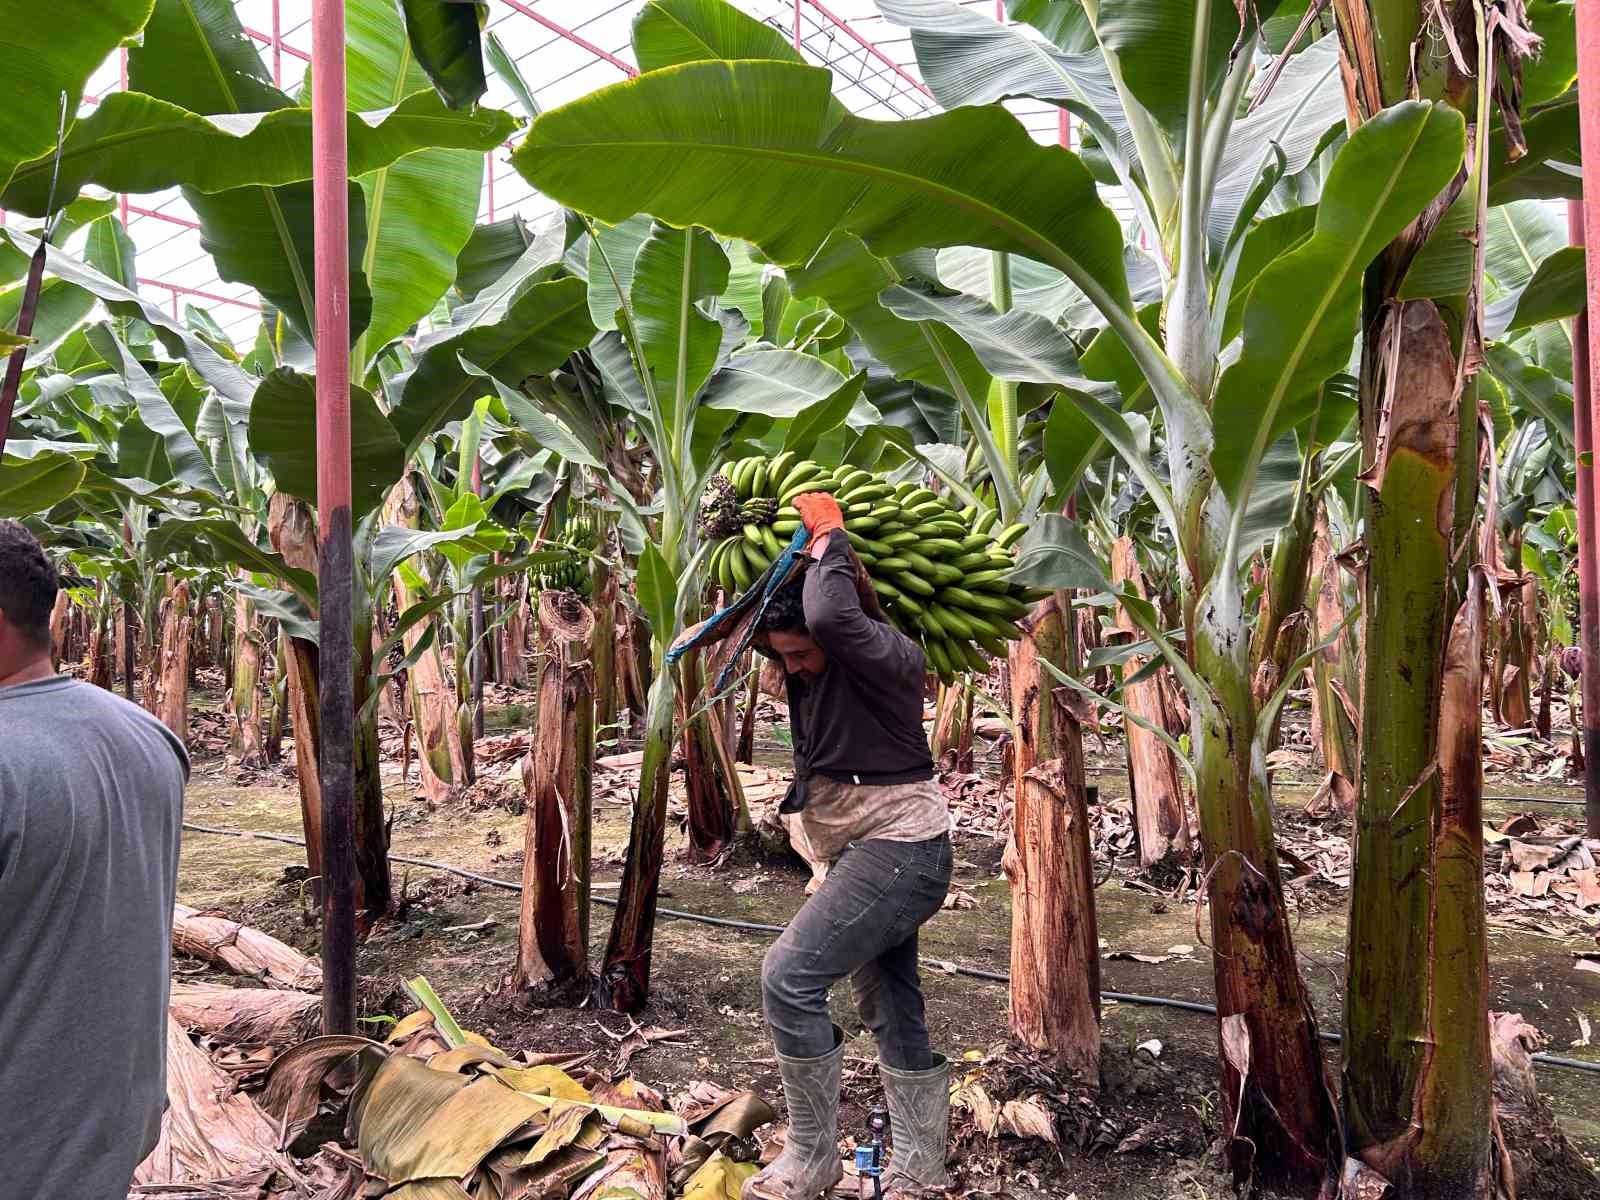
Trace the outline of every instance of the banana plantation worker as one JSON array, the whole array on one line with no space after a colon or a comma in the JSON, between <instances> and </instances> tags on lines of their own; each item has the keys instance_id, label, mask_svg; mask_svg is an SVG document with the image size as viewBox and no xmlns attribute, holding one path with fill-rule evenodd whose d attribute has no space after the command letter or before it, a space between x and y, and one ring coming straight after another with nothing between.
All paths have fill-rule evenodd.
<instances>
[{"instance_id":1,"label":"banana plantation worker","mask_svg":"<svg viewBox=\"0 0 1600 1200\"><path fill-rule=\"evenodd\" d=\"M923 723L924 655L918 645L885 622L863 568L850 548L840 508L830 495L810 492L794 500L810 535L808 570L772 597L756 641L785 666L796 778L782 811L796 811L818 856L832 864L825 880L766 955L762 975L764 1009L777 1054L790 1120L782 1155L744 1185L743 1200L813 1200L843 1177L837 1141L843 1034L829 1017L828 994L832 984L849 975L859 1013L877 1040L881 1076L891 1117L892 1160L883 1178L884 1193L904 1197L949 1186L945 1163L948 1122L948 1059L930 1049L918 972L918 928L941 909L949 884L952 858L947 804L937 784Z\"/></svg>"},{"instance_id":2,"label":"banana plantation worker","mask_svg":"<svg viewBox=\"0 0 1600 1200\"><path fill-rule=\"evenodd\" d=\"M101 688L54 673L49 622L59 580L34 537L16 521L0 521L0 1030L5 1030L0 1072L0 1196L125 1200L135 1168L156 1143L166 1098L165 1062L171 938L183 795L190 766L182 743L148 712Z\"/></svg>"}]
</instances>

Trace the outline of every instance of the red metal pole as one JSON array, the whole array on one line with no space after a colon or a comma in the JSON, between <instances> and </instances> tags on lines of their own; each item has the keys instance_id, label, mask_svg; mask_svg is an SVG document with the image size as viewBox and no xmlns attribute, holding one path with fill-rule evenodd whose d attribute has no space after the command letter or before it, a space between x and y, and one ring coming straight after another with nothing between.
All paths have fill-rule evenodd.
<instances>
[{"instance_id":1,"label":"red metal pole","mask_svg":"<svg viewBox=\"0 0 1600 1200\"><path fill-rule=\"evenodd\" d=\"M353 550L349 355L348 164L346 133L345 0L313 0L313 173L315 279L317 471L320 555L319 573L321 750L319 768L322 797L323 871L323 1033L355 1032L355 968Z\"/></svg>"},{"instance_id":2,"label":"red metal pole","mask_svg":"<svg viewBox=\"0 0 1600 1200\"><path fill-rule=\"evenodd\" d=\"M283 45L281 35L281 21L280 0L272 0L271 9L271 33L273 56L272 68L274 84L281 87L282 83L282 63Z\"/></svg>"},{"instance_id":3,"label":"red metal pole","mask_svg":"<svg viewBox=\"0 0 1600 1200\"><path fill-rule=\"evenodd\" d=\"M1580 311L1575 322L1572 348L1574 397L1574 436L1577 461L1575 472L1578 536L1581 675L1581 715L1573 718L1581 721L1586 813L1590 836L1600 836L1600 547L1596 546L1596 501L1593 457L1594 429L1591 333L1593 326L1587 311ZM1587 195L1583 202L1568 199L1568 236L1573 245L1585 245L1585 207L1589 202ZM1589 306L1596 304L1596 270L1589 268Z\"/></svg>"},{"instance_id":4,"label":"red metal pole","mask_svg":"<svg viewBox=\"0 0 1600 1200\"><path fill-rule=\"evenodd\" d=\"M793 41L794 47L798 52L802 47L802 23L801 0L794 0L793 25Z\"/></svg>"},{"instance_id":5,"label":"red metal pole","mask_svg":"<svg viewBox=\"0 0 1600 1200\"><path fill-rule=\"evenodd\" d=\"M1058 141L1060 146L1070 149L1072 144L1070 115L1066 109L1059 109L1058 114Z\"/></svg>"},{"instance_id":6,"label":"red metal pole","mask_svg":"<svg viewBox=\"0 0 1600 1200\"><path fill-rule=\"evenodd\" d=\"M1600 561L1596 560L1595 489L1593 462L1594 399L1600 392L1592 373L1600 356L1600 258L1586 256L1587 308L1574 339L1575 433L1578 439L1578 506L1581 523L1586 507L1590 517L1586 531L1580 525L1580 614L1585 630L1582 634L1583 737L1585 761L1586 826L1589 837L1600 837ZM1581 152L1591 155L1590 162L1600 162L1600 6L1592 0L1576 6ZM1583 188L1583 241L1600 247L1600 188ZM1588 556L1588 575L1584 574L1583 557Z\"/></svg>"}]
</instances>

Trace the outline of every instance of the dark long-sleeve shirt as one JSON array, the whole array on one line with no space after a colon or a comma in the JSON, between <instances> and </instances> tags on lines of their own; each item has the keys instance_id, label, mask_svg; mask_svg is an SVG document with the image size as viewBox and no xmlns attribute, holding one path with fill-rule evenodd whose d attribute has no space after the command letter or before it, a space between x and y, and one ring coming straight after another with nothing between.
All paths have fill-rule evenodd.
<instances>
[{"instance_id":1,"label":"dark long-sleeve shirt","mask_svg":"<svg viewBox=\"0 0 1600 1200\"><path fill-rule=\"evenodd\" d=\"M807 569L803 592L807 627L827 659L823 672L811 681L788 675L787 685L795 764L795 786L781 808L789 813L805 806L805 780L814 773L840 782L879 785L918 782L933 778L933 762L923 724L924 653L914 641L863 611L856 588L856 564L843 531L832 533L821 558Z\"/></svg>"}]
</instances>

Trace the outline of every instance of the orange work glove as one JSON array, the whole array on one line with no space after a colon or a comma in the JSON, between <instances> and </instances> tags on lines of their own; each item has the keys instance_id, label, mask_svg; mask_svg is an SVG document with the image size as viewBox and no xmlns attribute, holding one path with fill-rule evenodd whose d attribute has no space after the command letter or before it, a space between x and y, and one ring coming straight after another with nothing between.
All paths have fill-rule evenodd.
<instances>
[{"instance_id":1,"label":"orange work glove","mask_svg":"<svg viewBox=\"0 0 1600 1200\"><path fill-rule=\"evenodd\" d=\"M821 492L807 492L794 498L793 505L799 513L803 524L812 536L807 552L815 555L831 531L844 529L844 517L840 507L832 495Z\"/></svg>"}]
</instances>

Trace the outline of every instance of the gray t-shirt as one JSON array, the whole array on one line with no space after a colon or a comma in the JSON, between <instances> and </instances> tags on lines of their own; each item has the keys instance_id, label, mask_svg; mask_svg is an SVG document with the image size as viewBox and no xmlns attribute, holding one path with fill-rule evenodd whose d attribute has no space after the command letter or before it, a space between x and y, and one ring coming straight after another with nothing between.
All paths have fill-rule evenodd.
<instances>
[{"instance_id":1,"label":"gray t-shirt","mask_svg":"<svg viewBox=\"0 0 1600 1200\"><path fill-rule=\"evenodd\" d=\"M133 1170L155 1144L165 1101L165 1047L173 914L183 798L190 765L182 745L154 716L103 689L64 676L0 688L0 1196L125 1200Z\"/></svg>"}]
</instances>

